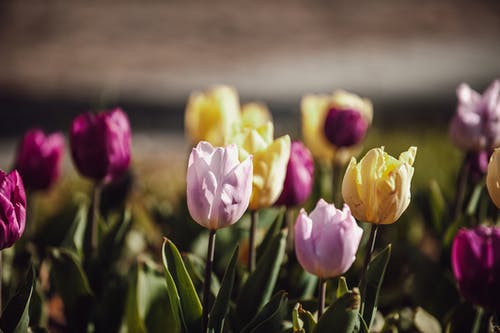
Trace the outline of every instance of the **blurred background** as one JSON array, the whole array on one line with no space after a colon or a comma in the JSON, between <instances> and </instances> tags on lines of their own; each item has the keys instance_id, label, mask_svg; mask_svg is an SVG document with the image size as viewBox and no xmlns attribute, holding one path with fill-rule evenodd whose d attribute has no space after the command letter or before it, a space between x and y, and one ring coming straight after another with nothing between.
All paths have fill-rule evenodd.
<instances>
[{"instance_id":1,"label":"blurred background","mask_svg":"<svg viewBox=\"0 0 500 333\"><path fill-rule=\"evenodd\" d=\"M35 123L50 128L66 128L74 115L88 109L120 105L126 109L136 129L182 131L184 107L190 92L217 83L232 84L238 89L243 101L260 100L268 103L276 119L291 120L297 128L300 97L307 93L326 93L341 87L373 99L377 126L410 118L446 121L454 110L456 85L465 81L481 92L493 78L500 76L500 1L436 1L382 0L374 2L362 1L178 1L66 1L62 0L26 1L1 0L0 7L0 136L12 136Z\"/></svg>"},{"instance_id":2,"label":"blurred background","mask_svg":"<svg viewBox=\"0 0 500 333\"><path fill-rule=\"evenodd\" d=\"M376 2L358 1L174 1L67 1L63 0L25 1L3 0L0 4L0 120L0 167L7 168L12 159L14 144L24 130L34 125L66 132L73 116L84 111L121 106L128 112L134 132L134 162L154 166L157 162L177 160L182 170L188 145L183 135L183 115L189 93L219 83L234 85L238 89L242 102L257 100L267 103L273 114L278 134L290 133L294 139L300 137L300 97L307 93L326 93L342 88L373 100L375 117L365 146L386 145L391 153L397 154L411 144L440 146L445 153L450 147L447 137L447 122L455 110L455 90L459 83L466 82L480 92L496 77L500 77L500 1L469 1L446 0L438 1L381 0ZM437 154L435 149L425 157L425 149L421 149L419 160L433 167L450 162L450 153ZM416 173L417 179L427 179L426 173ZM446 176L448 171L438 167L436 172Z\"/></svg>"}]
</instances>

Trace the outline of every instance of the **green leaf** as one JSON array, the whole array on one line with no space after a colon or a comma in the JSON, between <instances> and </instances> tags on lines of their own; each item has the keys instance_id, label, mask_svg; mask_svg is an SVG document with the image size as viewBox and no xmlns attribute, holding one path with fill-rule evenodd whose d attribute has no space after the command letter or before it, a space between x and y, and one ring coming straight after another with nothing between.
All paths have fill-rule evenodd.
<instances>
[{"instance_id":1,"label":"green leaf","mask_svg":"<svg viewBox=\"0 0 500 333\"><path fill-rule=\"evenodd\" d=\"M243 329L240 333L263 332L276 332L280 330L282 323L286 316L287 312L287 300L288 300L286 292L280 291L271 298L270 300L262 309Z\"/></svg>"},{"instance_id":2,"label":"green leaf","mask_svg":"<svg viewBox=\"0 0 500 333\"><path fill-rule=\"evenodd\" d=\"M198 294L199 298L202 297L201 293L203 286L205 263L205 261L200 258L192 253L182 253L182 258L186 268L194 285L196 290L200 292ZM212 271L211 285L210 287L211 293L215 298L220 288L220 284L219 280L216 275Z\"/></svg>"},{"instance_id":3,"label":"green leaf","mask_svg":"<svg viewBox=\"0 0 500 333\"><path fill-rule=\"evenodd\" d=\"M336 297L337 299L342 297L343 295L349 291L345 277L341 276L339 279L336 293Z\"/></svg>"},{"instance_id":4,"label":"green leaf","mask_svg":"<svg viewBox=\"0 0 500 333\"><path fill-rule=\"evenodd\" d=\"M441 235L445 221L446 216L448 212L446 201L439 185L436 180L432 179L429 184L429 202L431 214L431 218L433 223L434 229Z\"/></svg>"},{"instance_id":5,"label":"green leaf","mask_svg":"<svg viewBox=\"0 0 500 333\"><path fill-rule=\"evenodd\" d=\"M34 268L31 266L28 272L26 279L24 280L17 293L8 303L0 319L0 328L5 333L26 333L29 325L29 312L30 302L35 282L35 275Z\"/></svg>"},{"instance_id":6,"label":"green leaf","mask_svg":"<svg viewBox=\"0 0 500 333\"><path fill-rule=\"evenodd\" d=\"M352 333L357 325L359 325L358 317L360 304L360 295L358 289L355 288L351 291L347 291L344 295L329 306L318 322L314 330L314 333L328 333L332 332L341 333Z\"/></svg>"},{"instance_id":7,"label":"green leaf","mask_svg":"<svg viewBox=\"0 0 500 333\"><path fill-rule=\"evenodd\" d=\"M301 304L297 303L294 307L292 313L292 318L293 332L308 333L312 333L316 325L316 321L312 313L306 310L304 310Z\"/></svg>"},{"instance_id":8,"label":"green leaf","mask_svg":"<svg viewBox=\"0 0 500 333\"><path fill-rule=\"evenodd\" d=\"M281 208L274 221L268 229L262 241L256 251L257 253L257 258L260 258L270 244L274 237L279 234L283 221L285 213L285 209Z\"/></svg>"},{"instance_id":9,"label":"green leaf","mask_svg":"<svg viewBox=\"0 0 500 333\"><path fill-rule=\"evenodd\" d=\"M88 216L89 205L87 200L82 200L75 217L61 245L61 247L74 251L80 258L83 253L83 247Z\"/></svg>"},{"instance_id":10,"label":"green leaf","mask_svg":"<svg viewBox=\"0 0 500 333\"><path fill-rule=\"evenodd\" d=\"M87 277L76 254L64 248L55 248L51 250L52 268L52 272L55 283L55 287L63 300L66 317L68 324L74 332L82 332L86 331L91 309L90 305L93 294L89 285Z\"/></svg>"},{"instance_id":11,"label":"green leaf","mask_svg":"<svg viewBox=\"0 0 500 333\"><path fill-rule=\"evenodd\" d=\"M237 303L236 308L238 323L242 326L249 322L254 316L268 301L276 284L281 264L284 256L286 244L286 230L282 230L279 234L274 237L262 257L257 264L255 271L250 274L242 288Z\"/></svg>"},{"instance_id":12,"label":"green leaf","mask_svg":"<svg viewBox=\"0 0 500 333\"><path fill-rule=\"evenodd\" d=\"M99 260L101 267L110 267L116 262L123 252L127 234L130 230L132 223L130 211L125 211L122 216L114 221L102 236L102 239L99 245Z\"/></svg>"},{"instance_id":13,"label":"green leaf","mask_svg":"<svg viewBox=\"0 0 500 333\"><path fill-rule=\"evenodd\" d=\"M475 186L473 191L466 209L467 215L472 216L474 215L477 209L479 201L480 201L481 193L485 185L485 181L481 181Z\"/></svg>"},{"instance_id":14,"label":"green leaf","mask_svg":"<svg viewBox=\"0 0 500 333\"><path fill-rule=\"evenodd\" d=\"M188 332L197 332L201 330L202 306L192 281L187 271L181 256L175 245L169 240L165 238L162 251L163 262L165 270L170 274L176 287L179 298L179 302L183 321Z\"/></svg>"},{"instance_id":15,"label":"green leaf","mask_svg":"<svg viewBox=\"0 0 500 333\"><path fill-rule=\"evenodd\" d=\"M123 333L162 333L167 327L169 332L178 333L182 332L182 326L180 317L178 312L170 302L169 293L163 274L154 268L152 263L139 263L134 269L131 279L127 299L125 316L121 331Z\"/></svg>"},{"instance_id":16,"label":"green leaf","mask_svg":"<svg viewBox=\"0 0 500 333\"><path fill-rule=\"evenodd\" d=\"M236 263L237 263L239 247L237 245L234 251L230 261L226 269L222 282L221 288L220 288L209 316L208 328L210 333L222 333L224 325L225 318L229 312L230 299L232 292L235 280L236 272Z\"/></svg>"},{"instance_id":17,"label":"green leaf","mask_svg":"<svg viewBox=\"0 0 500 333\"><path fill-rule=\"evenodd\" d=\"M366 273L366 290L364 291L362 308L361 313L369 329L371 325L372 321L377 309L378 297L385 273L391 254L391 243L385 249L375 256L369 264Z\"/></svg>"}]
</instances>

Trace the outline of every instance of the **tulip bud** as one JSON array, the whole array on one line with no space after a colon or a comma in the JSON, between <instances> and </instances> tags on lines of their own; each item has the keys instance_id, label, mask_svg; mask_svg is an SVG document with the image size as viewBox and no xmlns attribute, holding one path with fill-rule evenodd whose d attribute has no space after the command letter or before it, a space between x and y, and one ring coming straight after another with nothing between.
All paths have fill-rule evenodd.
<instances>
[{"instance_id":1,"label":"tulip bud","mask_svg":"<svg viewBox=\"0 0 500 333\"><path fill-rule=\"evenodd\" d=\"M322 160L330 162L335 159L340 163L345 163L345 156L353 156L349 152L347 148L359 143L362 139L367 128L371 123L373 115L373 108L371 102L368 100L342 90L338 90L331 95L308 95L303 97L301 102L302 124L302 134L306 145L311 151L314 157ZM354 126L346 131L347 130L346 126ZM330 112L335 109L338 112ZM327 121L328 116L331 118Z\"/></svg>"},{"instance_id":2,"label":"tulip bud","mask_svg":"<svg viewBox=\"0 0 500 333\"><path fill-rule=\"evenodd\" d=\"M24 187L22 180L18 172L15 170L7 174L0 170L0 250L10 247L20 238L24 231L26 219L26 199Z\"/></svg>"},{"instance_id":3,"label":"tulip bud","mask_svg":"<svg viewBox=\"0 0 500 333\"><path fill-rule=\"evenodd\" d=\"M452 141L456 146L465 151L489 150L500 145L500 80L494 80L482 95L473 90L466 84L461 84L457 89L458 104L456 113L452 119L450 125L449 133Z\"/></svg>"},{"instance_id":4,"label":"tulip bud","mask_svg":"<svg viewBox=\"0 0 500 333\"><path fill-rule=\"evenodd\" d=\"M240 111L239 98L237 92L234 88L228 86L220 85L212 88L204 92L193 92L190 96L186 107L185 116L185 127L187 135L192 142L207 141L216 146L223 145L227 136L229 135L233 125L240 120Z\"/></svg>"},{"instance_id":5,"label":"tulip bud","mask_svg":"<svg viewBox=\"0 0 500 333\"><path fill-rule=\"evenodd\" d=\"M30 129L24 136L18 148L15 164L15 167L22 177L25 187L34 190L47 190L56 182L60 175L62 158L64 150L64 138L62 133L54 133L47 136L41 129Z\"/></svg>"},{"instance_id":6,"label":"tulip bud","mask_svg":"<svg viewBox=\"0 0 500 333\"><path fill-rule=\"evenodd\" d=\"M336 147L348 147L353 146L361 142L365 135L368 127L367 123L359 112L355 110L342 110L335 108L330 108L327 114L324 129L326 138Z\"/></svg>"},{"instance_id":7,"label":"tulip bud","mask_svg":"<svg viewBox=\"0 0 500 333\"><path fill-rule=\"evenodd\" d=\"M473 303L484 307L491 310L500 310L500 227L491 227L482 226L472 229L460 229L454 239L452 247L451 260L454 275L461 293L465 299Z\"/></svg>"},{"instance_id":8,"label":"tulip bud","mask_svg":"<svg viewBox=\"0 0 500 333\"><path fill-rule=\"evenodd\" d=\"M291 147L291 152L287 167L286 175L282 192L275 205L296 206L302 204L308 198L311 193L314 181L314 164L312 156L309 150L299 141L293 141Z\"/></svg>"},{"instance_id":9,"label":"tulip bud","mask_svg":"<svg viewBox=\"0 0 500 333\"><path fill-rule=\"evenodd\" d=\"M87 113L81 114L74 119L70 130L70 143L73 160L77 168L82 175L98 181L110 182L122 176L128 169L130 163L131 145L131 131L129 121L127 115L119 108L97 114Z\"/></svg>"},{"instance_id":10,"label":"tulip bud","mask_svg":"<svg viewBox=\"0 0 500 333\"><path fill-rule=\"evenodd\" d=\"M241 109L241 127L257 128L262 126L271 121L272 121L272 117L270 112L266 105L257 102L248 103L243 105Z\"/></svg>"},{"instance_id":11,"label":"tulip bud","mask_svg":"<svg viewBox=\"0 0 500 333\"><path fill-rule=\"evenodd\" d=\"M496 148L493 153L490 159L487 170L486 183L488 192L492 200L496 206L500 208L500 148Z\"/></svg>"},{"instance_id":12,"label":"tulip bud","mask_svg":"<svg viewBox=\"0 0 500 333\"><path fill-rule=\"evenodd\" d=\"M248 207L252 188L252 174L253 168L251 155L244 161L240 163L238 159L238 148L233 144L223 147L214 148L210 143L202 141L191 151L187 172L187 202L189 211L193 219L202 226L211 230L216 230L233 224L239 220Z\"/></svg>"},{"instance_id":13,"label":"tulip bud","mask_svg":"<svg viewBox=\"0 0 500 333\"><path fill-rule=\"evenodd\" d=\"M347 271L355 260L355 256L359 246L363 231L357 224L350 211L348 206L344 205L343 210L336 209L333 204L329 204L321 198L312 212L308 216L304 209L301 210L295 224L295 249L297 258L302 267L310 273L322 278L329 278L339 276Z\"/></svg>"},{"instance_id":14,"label":"tulip bud","mask_svg":"<svg viewBox=\"0 0 500 333\"><path fill-rule=\"evenodd\" d=\"M256 129L246 128L232 137L229 141L238 145L240 159L243 159L250 155L253 155L253 184L251 197L249 206L251 210L255 210L273 205L280 195L282 191L286 174L287 165L289 160L291 143L288 134L277 139L273 140L273 124L269 122L266 124Z\"/></svg>"},{"instance_id":15,"label":"tulip bud","mask_svg":"<svg viewBox=\"0 0 500 333\"><path fill-rule=\"evenodd\" d=\"M351 207L353 215L359 220L376 224L390 224L395 222L408 207L411 197L410 189L411 181L414 171L413 164L417 148L412 146L407 152L402 152L398 160L384 152L384 147L371 149L358 164L353 156L343 179L342 188L342 194L345 202Z\"/></svg>"}]
</instances>

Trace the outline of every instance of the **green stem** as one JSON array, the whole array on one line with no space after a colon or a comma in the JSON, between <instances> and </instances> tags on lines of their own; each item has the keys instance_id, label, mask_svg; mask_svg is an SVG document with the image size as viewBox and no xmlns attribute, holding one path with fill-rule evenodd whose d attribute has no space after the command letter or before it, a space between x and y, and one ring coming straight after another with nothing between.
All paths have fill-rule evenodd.
<instances>
[{"instance_id":1,"label":"green stem","mask_svg":"<svg viewBox=\"0 0 500 333\"><path fill-rule=\"evenodd\" d=\"M463 205L465 198L467 183L468 178L471 166L466 154L462 163L457 179L455 196L453 205L452 218L452 222L456 220L460 215Z\"/></svg>"},{"instance_id":2,"label":"green stem","mask_svg":"<svg viewBox=\"0 0 500 333\"><path fill-rule=\"evenodd\" d=\"M253 210L251 212L251 218L249 236L249 244L248 265L248 270L251 274L254 271L256 263L256 251L255 242L257 225L258 219L258 215L257 211Z\"/></svg>"},{"instance_id":3,"label":"green stem","mask_svg":"<svg viewBox=\"0 0 500 333\"><path fill-rule=\"evenodd\" d=\"M471 333L478 333L480 329L482 320L484 313L484 311L482 307L477 307L474 322L471 331Z\"/></svg>"},{"instance_id":4,"label":"green stem","mask_svg":"<svg viewBox=\"0 0 500 333\"><path fill-rule=\"evenodd\" d=\"M215 240L216 230L210 230L209 235L209 240L208 244L207 257L205 269L205 280L203 291L203 302L202 325L202 333L206 333L208 329L208 317L210 308L209 304L210 300L210 295L211 277L214 258Z\"/></svg>"},{"instance_id":5,"label":"green stem","mask_svg":"<svg viewBox=\"0 0 500 333\"><path fill-rule=\"evenodd\" d=\"M364 294L365 286L366 282L366 278L365 277L368 266L371 260L371 257L374 250L376 239L378 228L378 224L375 224L375 228L372 223L371 225L370 223L370 234L369 239L367 243L367 251L366 251L363 265L359 281L358 286L360 289L363 296Z\"/></svg>"},{"instance_id":6,"label":"green stem","mask_svg":"<svg viewBox=\"0 0 500 333\"><path fill-rule=\"evenodd\" d=\"M325 306L326 291L327 283L326 279L322 278L321 277L319 281L318 304L318 321L324 312Z\"/></svg>"},{"instance_id":7,"label":"green stem","mask_svg":"<svg viewBox=\"0 0 500 333\"><path fill-rule=\"evenodd\" d=\"M332 201L336 207L340 207L342 199L340 187L341 187L342 177L341 166L334 160L332 160L331 169L331 187Z\"/></svg>"},{"instance_id":8,"label":"green stem","mask_svg":"<svg viewBox=\"0 0 500 333\"><path fill-rule=\"evenodd\" d=\"M92 214L90 222L91 234L91 257L94 258L97 256L98 244L98 223L100 203L101 196L103 185L99 182L95 184L93 196L92 209Z\"/></svg>"}]
</instances>

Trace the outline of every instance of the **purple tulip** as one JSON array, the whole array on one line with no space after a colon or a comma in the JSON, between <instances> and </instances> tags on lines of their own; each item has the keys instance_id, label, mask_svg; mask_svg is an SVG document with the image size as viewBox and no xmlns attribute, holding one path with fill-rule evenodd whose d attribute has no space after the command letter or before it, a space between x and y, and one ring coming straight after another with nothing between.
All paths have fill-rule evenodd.
<instances>
[{"instance_id":1,"label":"purple tulip","mask_svg":"<svg viewBox=\"0 0 500 333\"><path fill-rule=\"evenodd\" d=\"M466 84L461 84L457 89L458 104L456 113L451 121L449 131L451 139L455 145L465 151L489 150L500 145L500 80L494 80L482 95L473 90Z\"/></svg>"},{"instance_id":2,"label":"purple tulip","mask_svg":"<svg viewBox=\"0 0 500 333\"><path fill-rule=\"evenodd\" d=\"M19 173L15 170L7 174L0 170L0 250L10 247L20 238L24 231L26 219L26 197L23 182Z\"/></svg>"},{"instance_id":3,"label":"purple tulip","mask_svg":"<svg viewBox=\"0 0 500 333\"><path fill-rule=\"evenodd\" d=\"M131 131L129 121L126 115L119 107L109 111L96 114L88 113L81 114L74 119L70 131L70 143L73 160L77 168L82 175L98 181L110 182L122 176L127 170L129 166L131 157Z\"/></svg>"},{"instance_id":4,"label":"purple tulip","mask_svg":"<svg viewBox=\"0 0 500 333\"><path fill-rule=\"evenodd\" d=\"M491 227L481 226L474 229L463 229L459 230L453 242L451 256L453 272L458 284L460 291L464 298L473 303L494 310L500 310L500 227Z\"/></svg>"},{"instance_id":5,"label":"purple tulip","mask_svg":"<svg viewBox=\"0 0 500 333\"><path fill-rule=\"evenodd\" d=\"M342 109L332 108L328 111L324 126L324 132L327 139L336 147L348 147L353 146L361 142L367 132L368 124L359 111L350 109Z\"/></svg>"},{"instance_id":6,"label":"purple tulip","mask_svg":"<svg viewBox=\"0 0 500 333\"><path fill-rule=\"evenodd\" d=\"M305 270L321 278L329 278L339 276L347 271L355 260L355 256L362 236L363 231L357 224L350 211L349 207L344 204L343 210L336 209L333 204L329 204L321 198L312 212L308 216L304 209L301 210L295 224L295 248L298 261Z\"/></svg>"},{"instance_id":7,"label":"purple tulip","mask_svg":"<svg viewBox=\"0 0 500 333\"><path fill-rule=\"evenodd\" d=\"M300 141L294 141L291 146L291 152L287 167L286 175L282 192L275 205L297 206L301 204L308 198L311 193L314 180L314 161L311 153Z\"/></svg>"},{"instance_id":8,"label":"purple tulip","mask_svg":"<svg viewBox=\"0 0 500 333\"><path fill-rule=\"evenodd\" d=\"M64 150L64 136L59 132L47 135L41 129L30 129L24 136L18 148L16 158L15 167L21 176L26 187L33 190L47 190L56 182L60 175L62 158Z\"/></svg>"},{"instance_id":9,"label":"purple tulip","mask_svg":"<svg viewBox=\"0 0 500 333\"><path fill-rule=\"evenodd\" d=\"M253 165L251 156L244 161L240 163L238 159L238 150L236 145L232 144L223 148L219 147L215 148L209 142L201 141L192 151L189 158L187 174L187 202L189 211L193 219L202 226L211 230L216 230L233 224L239 220L248 207L252 188Z\"/></svg>"}]
</instances>

